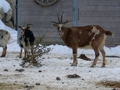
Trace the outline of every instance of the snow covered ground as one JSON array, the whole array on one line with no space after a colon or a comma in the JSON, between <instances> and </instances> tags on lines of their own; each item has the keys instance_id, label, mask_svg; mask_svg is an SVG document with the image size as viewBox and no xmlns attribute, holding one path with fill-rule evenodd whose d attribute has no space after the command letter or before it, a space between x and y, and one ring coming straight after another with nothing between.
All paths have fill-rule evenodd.
<instances>
[{"instance_id":1,"label":"snow covered ground","mask_svg":"<svg viewBox=\"0 0 120 90\"><path fill-rule=\"evenodd\" d=\"M106 87L100 84L101 81L120 81L120 46L119 46L112 48L105 47L106 55L109 56L119 56L117 57L106 57L106 60L107 64L105 68L101 68L102 62L102 56L100 55L99 59L96 66L93 68L89 67L93 61L94 57L94 52L91 50L85 50L79 49L78 52L78 57L80 54L84 54L88 57L92 59L92 61L86 61L79 58L78 59L78 66L74 67L75 66L71 66L72 60L72 50L69 48L65 46L59 45L51 45L47 47L53 48L49 54L42 56L45 58L41 61L42 63L42 67L34 67L22 68L20 65L22 61L19 57L18 59L19 51L20 49L18 44L17 43L17 32L14 30L8 27L0 20L0 28L9 31L11 34L11 40L9 41L8 48L7 56L5 57L0 58L0 90L120 90L120 87ZM80 78L69 78L66 76L70 75L74 75L72 74L76 74L80 76ZM20 72L15 70L24 70ZM1 47L0 50L0 54L2 50L2 48Z\"/></svg>"},{"instance_id":2,"label":"snow covered ground","mask_svg":"<svg viewBox=\"0 0 120 90\"><path fill-rule=\"evenodd\" d=\"M94 52L91 50L85 50L79 49L78 52L78 57L81 53L92 59L92 61L86 61L79 58L78 59L78 66L74 67L71 66L72 60L72 50L69 48L65 46L59 45L53 45L47 46L53 49L49 52L49 54L42 56L45 58L41 61L42 63L42 67L36 67L22 68L20 65L22 61L19 57L18 59L19 51L20 49L18 44L17 43L17 32L14 30L6 26L0 20L0 28L3 28L11 33L11 39L8 45L8 49L7 56L5 57L0 58L0 84L5 84L1 87L5 89L2 90L113 90L113 87L107 87L97 84L98 82L105 81L120 81L120 58L113 57L108 57L106 58L107 64L105 68L101 68L102 62L102 56L100 55L99 59L96 66L93 68L90 67L91 64L94 58ZM120 46L116 46L118 47L111 48L105 47L105 49L107 56L118 56L120 57ZM73 75L71 74L76 74L80 76L80 78L68 78L67 75ZM24 71L22 72L16 71L16 69L24 69ZM115 87L116 90L120 90L120 88ZM57 80L58 77L61 80ZM6 89L7 87L12 89ZM2 50L0 47L0 51ZM10 83L10 87L9 85Z\"/></svg>"},{"instance_id":3,"label":"snow covered ground","mask_svg":"<svg viewBox=\"0 0 120 90\"><path fill-rule=\"evenodd\" d=\"M19 51L19 47L17 47L17 45L15 42L8 45L8 52L6 57L4 58L0 58L0 83L8 84L12 84L12 89L9 90L113 90L113 87L105 87L96 83L103 81L120 81L120 58L106 58L107 62L107 64L105 68L101 68L102 61L102 57L100 56L99 60L96 66L97 67L91 68L90 66L92 62L93 61L87 61L80 59L78 59L79 62L77 67L74 67L70 66L70 62L71 64L72 62L71 56L72 58L71 50L65 46L58 45L52 46L51 46L53 49L50 54L44 55L44 58L42 62L43 67L35 67L23 68L19 65L22 61L19 57L18 59ZM82 51L82 53L85 53L88 57L92 59L94 58L94 54L91 53L86 51L87 52ZM71 75L72 74L76 74L80 76L80 78L68 78L67 75ZM15 70L17 69L24 69L24 71L23 72L19 72ZM16 85L20 85L22 86L18 89L14 89ZM32 88L33 86L33 89L28 89L28 86ZM55 79L59 76L60 80ZM116 90L120 90L120 88L116 88ZM109 50L114 51L114 48L113 50L109 49ZM7 69L9 71L4 71ZM36 84L40 84L41 85L36 85ZM106 52L108 52L107 49ZM112 54L115 55L117 54Z\"/></svg>"}]
</instances>

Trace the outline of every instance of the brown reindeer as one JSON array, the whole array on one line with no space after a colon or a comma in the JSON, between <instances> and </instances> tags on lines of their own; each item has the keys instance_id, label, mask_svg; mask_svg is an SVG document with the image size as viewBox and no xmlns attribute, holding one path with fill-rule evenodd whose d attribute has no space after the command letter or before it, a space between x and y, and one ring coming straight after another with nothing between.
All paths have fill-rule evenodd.
<instances>
[{"instance_id":1,"label":"brown reindeer","mask_svg":"<svg viewBox=\"0 0 120 90\"><path fill-rule=\"evenodd\" d=\"M63 17L63 12L61 16L62 17L57 16L58 18L58 22L56 22L52 21L54 26L56 26L58 30L58 32L62 40L63 40L65 44L73 50L73 61L72 66L77 66L78 61L77 60L77 48L93 49L95 53L95 58L91 66L92 67L94 67L96 65L98 57L99 57L99 50L102 53L103 59L102 67L105 67L106 62L105 61L105 53L104 48L106 37L106 35L108 35L112 36L114 34L110 31L106 31L101 27L97 25L91 25L79 27L67 27L64 25L70 21L66 20L64 23L62 19Z\"/></svg>"}]
</instances>

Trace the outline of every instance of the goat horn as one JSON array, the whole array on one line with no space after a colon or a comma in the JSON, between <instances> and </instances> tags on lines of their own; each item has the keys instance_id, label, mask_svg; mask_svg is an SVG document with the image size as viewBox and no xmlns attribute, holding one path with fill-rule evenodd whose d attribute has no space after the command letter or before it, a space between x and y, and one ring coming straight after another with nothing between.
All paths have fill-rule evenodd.
<instances>
[{"instance_id":1,"label":"goat horn","mask_svg":"<svg viewBox=\"0 0 120 90\"><path fill-rule=\"evenodd\" d=\"M61 16L61 22L62 24L62 20L64 12L63 12Z\"/></svg>"},{"instance_id":2,"label":"goat horn","mask_svg":"<svg viewBox=\"0 0 120 90\"><path fill-rule=\"evenodd\" d=\"M32 25L34 24L27 24L27 26Z\"/></svg>"},{"instance_id":3,"label":"goat horn","mask_svg":"<svg viewBox=\"0 0 120 90\"><path fill-rule=\"evenodd\" d=\"M52 23L59 24L57 22L51 21Z\"/></svg>"},{"instance_id":4,"label":"goat horn","mask_svg":"<svg viewBox=\"0 0 120 90\"><path fill-rule=\"evenodd\" d=\"M58 22L59 23L60 23L60 19L58 15L57 14Z\"/></svg>"},{"instance_id":5,"label":"goat horn","mask_svg":"<svg viewBox=\"0 0 120 90\"><path fill-rule=\"evenodd\" d=\"M63 23L65 24L69 22L71 22L67 20Z\"/></svg>"}]
</instances>

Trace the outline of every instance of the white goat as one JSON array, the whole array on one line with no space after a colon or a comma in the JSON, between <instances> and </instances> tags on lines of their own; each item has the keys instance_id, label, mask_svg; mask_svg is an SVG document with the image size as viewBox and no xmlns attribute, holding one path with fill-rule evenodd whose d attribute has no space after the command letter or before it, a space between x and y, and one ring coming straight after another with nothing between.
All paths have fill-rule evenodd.
<instances>
[{"instance_id":1,"label":"white goat","mask_svg":"<svg viewBox=\"0 0 120 90\"><path fill-rule=\"evenodd\" d=\"M0 47L4 48L3 49L1 56L1 57L5 57L6 56L7 48L7 44L10 39L10 37L11 37L9 32L5 30L1 29L0 30Z\"/></svg>"}]
</instances>

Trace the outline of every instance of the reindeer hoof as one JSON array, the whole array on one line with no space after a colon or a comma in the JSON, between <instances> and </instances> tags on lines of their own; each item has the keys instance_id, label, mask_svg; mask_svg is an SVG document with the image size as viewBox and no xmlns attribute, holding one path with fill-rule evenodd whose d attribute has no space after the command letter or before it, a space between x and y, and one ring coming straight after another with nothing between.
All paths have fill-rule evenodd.
<instances>
[{"instance_id":1,"label":"reindeer hoof","mask_svg":"<svg viewBox=\"0 0 120 90\"><path fill-rule=\"evenodd\" d=\"M95 66L93 65L89 66L93 68Z\"/></svg>"},{"instance_id":2,"label":"reindeer hoof","mask_svg":"<svg viewBox=\"0 0 120 90\"><path fill-rule=\"evenodd\" d=\"M5 55L1 55L1 57L5 57Z\"/></svg>"},{"instance_id":3,"label":"reindeer hoof","mask_svg":"<svg viewBox=\"0 0 120 90\"><path fill-rule=\"evenodd\" d=\"M73 64L70 66L77 66L77 64Z\"/></svg>"},{"instance_id":4,"label":"reindeer hoof","mask_svg":"<svg viewBox=\"0 0 120 90\"><path fill-rule=\"evenodd\" d=\"M93 67L97 64L92 63L91 67Z\"/></svg>"},{"instance_id":5,"label":"reindeer hoof","mask_svg":"<svg viewBox=\"0 0 120 90\"><path fill-rule=\"evenodd\" d=\"M26 60L28 58L23 57L22 60Z\"/></svg>"},{"instance_id":6,"label":"reindeer hoof","mask_svg":"<svg viewBox=\"0 0 120 90\"><path fill-rule=\"evenodd\" d=\"M21 58L23 57L19 56L17 57Z\"/></svg>"},{"instance_id":7,"label":"reindeer hoof","mask_svg":"<svg viewBox=\"0 0 120 90\"><path fill-rule=\"evenodd\" d=\"M100 66L103 68L105 68L105 65Z\"/></svg>"},{"instance_id":8,"label":"reindeer hoof","mask_svg":"<svg viewBox=\"0 0 120 90\"><path fill-rule=\"evenodd\" d=\"M23 68L28 68L28 66L23 66Z\"/></svg>"}]
</instances>

